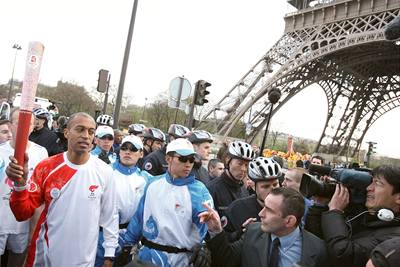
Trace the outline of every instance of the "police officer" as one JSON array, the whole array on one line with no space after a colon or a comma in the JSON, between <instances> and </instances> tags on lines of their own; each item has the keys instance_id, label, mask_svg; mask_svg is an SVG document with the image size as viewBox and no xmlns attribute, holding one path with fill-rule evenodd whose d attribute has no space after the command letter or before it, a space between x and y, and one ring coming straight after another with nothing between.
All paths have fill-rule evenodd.
<instances>
[{"instance_id":1,"label":"police officer","mask_svg":"<svg viewBox=\"0 0 400 267\"><path fill-rule=\"evenodd\" d=\"M206 184L210 181L209 174L207 168L203 165L208 163L209 158L209 154L211 150L211 144L213 141L213 137L209 132L202 130L194 130L189 137L189 141L193 144L195 150L198 157L198 162L194 165L193 172L196 178Z\"/></svg>"},{"instance_id":2,"label":"police officer","mask_svg":"<svg viewBox=\"0 0 400 267\"><path fill-rule=\"evenodd\" d=\"M264 206L264 201L267 196L274 188L279 187L279 182L278 178L281 174L281 167L273 158L258 157L249 163L248 174L249 178L255 183L255 194L247 197L236 200L229 205L227 213L227 225L224 229L225 231L239 233L239 238L243 228L249 223L260 220L259 214Z\"/></svg>"},{"instance_id":3,"label":"police officer","mask_svg":"<svg viewBox=\"0 0 400 267\"><path fill-rule=\"evenodd\" d=\"M250 144L240 141L234 141L229 144L226 159L225 170L221 177L215 179L209 182L207 186L213 198L215 207L222 218L225 214L228 207L234 200L248 196L248 192L242 181L247 177L247 173L249 162L256 156Z\"/></svg>"},{"instance_id":4,"label":"police officer","mask_svg":"<svg viewBox=\"0 0 400 267\"><path fill-rule=\"evenodd\" d=\"M162 149L155 151L151 153L144 159L143 168L145 170L151 174L155 176L160 175L166 172L168 166L167 162L165 158L166 154L166 145ZM170 142L178 138L187 138L191 131L187 127L177 124L171 124L168 131L168 137Z\"/></svg>"}]
</instances>

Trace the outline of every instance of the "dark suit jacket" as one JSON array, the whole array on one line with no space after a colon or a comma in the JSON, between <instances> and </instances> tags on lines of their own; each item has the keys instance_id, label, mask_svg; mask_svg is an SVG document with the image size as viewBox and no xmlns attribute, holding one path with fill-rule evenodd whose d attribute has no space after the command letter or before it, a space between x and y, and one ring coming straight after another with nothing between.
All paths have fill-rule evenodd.
<instances>
[{"instance_id":1,"label":"dark suit jacket","mask_svg":"<svg viewBox=\"0 0 400 267\"><path fill-rule=\"evenodd\" d=\"M260 227L260 223L254 223L249 226L247 230L243 235L241 239L233 243L229 243L225 231L219 234L207 242L207 244L212 253L213 266L222 266L229 267L233 266L252 267L267 267L268 259L268 254L270 242L270 234L262 231ZM324 267L329 266L327 253L325 244L322 240L305 230L302 230L302 250L301 261L297 264L304 267Z\"/></svg>"}]
</instances>

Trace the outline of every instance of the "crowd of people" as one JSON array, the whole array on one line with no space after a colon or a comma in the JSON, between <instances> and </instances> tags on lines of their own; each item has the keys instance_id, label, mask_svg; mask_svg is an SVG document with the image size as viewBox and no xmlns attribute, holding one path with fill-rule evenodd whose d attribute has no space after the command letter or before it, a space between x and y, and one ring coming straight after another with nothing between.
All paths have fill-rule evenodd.
<instances>
[{"instance_id":1,"label":"crowd of people","mask_svg":"<svg viewBox=\"0 0 400 267\"><path fill-rule=\"evenodd\" d=\"M368 171L368 186L360 190L329 176L310 173L310 166L324 165L324 159L316 154L307 164L287 169L279 157L264 157L250 144L238 140L225 143L216 155L211 154L212 145L217 142L211 133L203 130L192 130L182 125L172 124L166 133L159 129L141 124L130 124L126 134L120 129L113 129L113 118L105 114L95 119L83 112L61 117L49 126L50 114L45 108L35 108L30 126L30 134L24 162L17 162L14 156L19 109L13 109L8 120L0 120L0 244L1 266L193 266L203 267L214 266L319 267L334 266L398 266L400 250L400 166L383 165ZM333 187L332 194L303 194L304 180L304 175L312 175L322 189ZM355 204L357 194L364 196L363 202Z\"/></svg>"}]
</instances>

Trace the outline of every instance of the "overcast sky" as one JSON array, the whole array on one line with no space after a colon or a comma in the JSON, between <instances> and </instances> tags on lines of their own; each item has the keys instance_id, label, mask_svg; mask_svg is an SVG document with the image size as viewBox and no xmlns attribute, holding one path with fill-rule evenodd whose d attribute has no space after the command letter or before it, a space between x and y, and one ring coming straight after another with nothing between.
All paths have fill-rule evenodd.
<instances>
[{"instance_id":1,"label":"overcast sky","mask_svg":"<svg viewBox=\"0 0 400 267\"><path fill-rule=\"evenodd\" d=\"M294 10L283 0L139 0L137 15L130 58L125 85L124 96L129 98L132 103L143 105L146 97L150 101L162 92L167 90L170 82L175 77L183 75L193 83L201 78L212 83L210 99L217 101L254 65L283 34L285 14ZM0 83L7 83L11 76L15 50L11 49L15 42L24 48L18 53L14 77L23 80L25 58L29 41L39 41L46 45L40 77L40 82L54 86L58 80L74 82L89 89L96 87L99 69L106 69L111 72L111 85L118 85L129 23L134 0L57 0L1 0L0 33ZM318 88L306 88L291 100L272 119L271 126L273 130L278 130L298 136L319 139L325 123L327 111L327 101L322 90ZM398 128L392 123L400 119L400 110L396 109L386 114L371 127L363 140L378 142L377 149L378 153L399 158Z\"/></svg>"}]
</instances>

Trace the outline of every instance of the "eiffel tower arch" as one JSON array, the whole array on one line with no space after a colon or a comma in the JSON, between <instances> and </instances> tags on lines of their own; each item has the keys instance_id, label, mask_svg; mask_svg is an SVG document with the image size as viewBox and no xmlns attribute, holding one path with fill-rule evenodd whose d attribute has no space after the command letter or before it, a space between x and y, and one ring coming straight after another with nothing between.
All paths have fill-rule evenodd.
<instances>
[{"instance_id":1,"label":"eiffel tower arch","mask_svg":"<svg viewBox=\"0 0 400 267\"><path fill-rule=\"evenodd\" d=\"M267 53L241 78L217 104L209 108L200 121L215 121L218 134L226 137L240 119L248 118L253 127L247 138L249 142L253 141L257 134L265 128L270 108L270 104L267 97L271 88L281 89L282 97L272 110L271 117L296 94L311 84L318 84L325 92L328 102L328 114L324 128L315 151L336 154L354 156L359 150L364 137L370 126L384 114L400 105L400 43L385 40L383 31L386 25L400 14L400 0L327 0L323 1L289 0L288 2L299 10L285 16L285 30L283 35ZM316 5L309 8L309 2L320 2Z\"/></svg>"}]
</instances>

